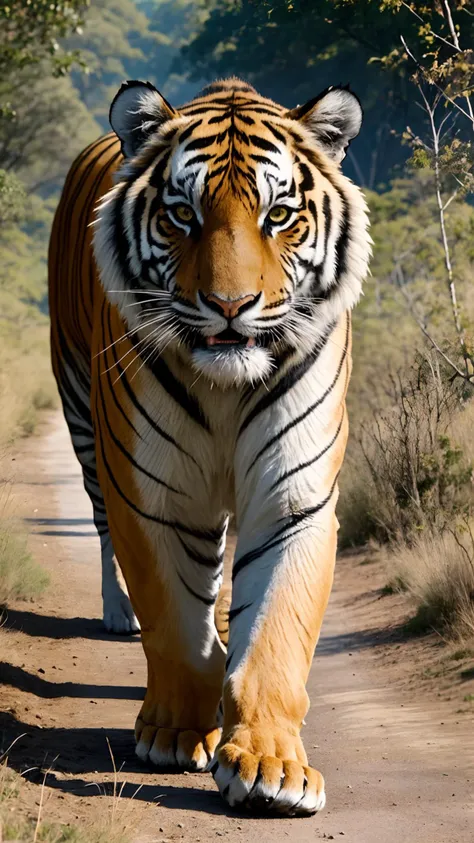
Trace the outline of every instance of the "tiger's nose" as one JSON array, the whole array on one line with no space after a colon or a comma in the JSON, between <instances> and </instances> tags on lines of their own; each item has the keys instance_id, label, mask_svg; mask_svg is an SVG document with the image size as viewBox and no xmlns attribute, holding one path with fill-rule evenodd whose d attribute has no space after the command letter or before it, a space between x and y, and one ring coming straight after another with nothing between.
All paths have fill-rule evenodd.
<instances>
[{"instance_id":1,"label":"tiger's nose","mask_svg":"<svg viewBox=\"0 0 474 843\"><path fill-rule=\"evenodd\" d=\"M261 296L261 292L257 295L250 294L234 299L221 298L218 294L205 295L200 293L203 302L209 307L228 319L232 319L239 315L258 301Z\"/></svg>"}]
</instances>

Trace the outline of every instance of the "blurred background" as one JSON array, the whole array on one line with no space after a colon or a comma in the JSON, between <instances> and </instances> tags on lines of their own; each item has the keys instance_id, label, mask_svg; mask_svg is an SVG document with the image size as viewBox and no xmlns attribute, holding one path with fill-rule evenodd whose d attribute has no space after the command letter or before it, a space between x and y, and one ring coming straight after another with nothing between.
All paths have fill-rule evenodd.
<instances>
[{"instance_id":1,"label":"blurred background","mask_svg":"<svg viewBox=\"0 0 474 843\"><path fill-rule=\"evenodd\" d=\"M253 83L260 92L290 107L306 101L331 84L349 84L361 99L366 117L360 135L350 147L344 172L365 190L371 211L374 257L363 300L354 314L354 371L349 400L353 434L341 484L340 519L343 546L376 542L388 556L388 587L409 589L420 624L454 625L474 633L474 543L472 531L474 441L472 317L473 313L474 208L472 203L473 63L474 8L471 0L217 0L98 0L58 3L12 0L0 8L0 444L34 432L40 411L58 404L49 366L46 272L48 234L64 177L76 153L108 128L108 106L123 79L150 79L175 106L191 98L208 80L235 74Z\"/></svg>"}]
</instances>

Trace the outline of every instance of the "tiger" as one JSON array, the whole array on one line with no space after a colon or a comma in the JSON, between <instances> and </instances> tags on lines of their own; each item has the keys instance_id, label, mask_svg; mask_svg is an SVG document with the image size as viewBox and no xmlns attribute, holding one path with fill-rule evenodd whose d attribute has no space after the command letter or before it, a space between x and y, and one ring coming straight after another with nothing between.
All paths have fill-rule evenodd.
<instances>
[{"instance_id":1,"label":"tiger","mask_svg":"<svg viewBox=\"0 0 474 843\"><path fill-rule=\"evenodd\" d=\"M338 478L348 437L346 395L351 369L351 311L360 296L371 253L367 205L360 189L341 172L341 162L362 124L362 105L349 87L330 87L305 104L288 109L261 95L247 82L233 78L209 84L190 103L175 109L150 82L128 81L121 86L110 107L111 132L85 148L68 173L53 225L49 254L52 363L74 448L81 465L101 544L104 623L111 632L140 632L147 663L147 688L135 727L137 757L156 766L211 772L221 796L230 807L279 816L310 816L324 807L326 797L323 775L309 763L300 733L309 705L306 683L331 589L336 555ZM221 591L227 528L231 515L237 532L227 632L216 628L216 604Z\"/></svg>"}]
</instances>

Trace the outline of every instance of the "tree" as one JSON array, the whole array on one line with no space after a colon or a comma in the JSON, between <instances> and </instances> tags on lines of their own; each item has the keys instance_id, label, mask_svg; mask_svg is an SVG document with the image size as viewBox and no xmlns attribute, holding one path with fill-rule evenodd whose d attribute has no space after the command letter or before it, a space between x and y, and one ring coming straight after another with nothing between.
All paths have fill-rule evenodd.
<instances>
[{"instance_id":1,"label":"tree","mask_svg":"<svg viewBox=\"0 0 474 843\"><path fill-rule=\"evenodd\" d=\"M71 52L80 52L86 67L85 73L80 69L73 72L72 78L82 100L99 122L104 130L109 130L108 115L110 103L122 81L128 78L147 78L154 73L152 57L160 48L164 37L151 30L148 18L132 0L95 0L85 18L84 25L80 33L72 35L64 41L65 48Z\"/></svg>"},{"instance_id":2,"label":"tree","mask_svg":"<svg viewBox=\"0 0 474 843\"><path fill-rule=\"evenodd\" d=\"M179 59L181 50L196 37L207 17L207 12L202 3L191 0L140 0L139 7L149 19L151 31L157 34L159 39L148 55L149 65L153 72L153 79L167 98L175 104L189 101L208 80L196 78L192 79L184 72Z\"/></svg>"},{"instance_id":3,"label":"tree","mask_svg":"<svg viewBox=\"0 0 474 843\"><path fill-rule=\"evenodd\" d=\"M15 81L15 87L5 91L4 96L10 95L15 108L15 118L0 121L0 167L20 177L28 191L41 190L43 197L57 190L74 156L88 143L100 134L100 128L79 98L69 77L51 79L43 72L43 65L38 65L38 72L32 78L29 68L19 72ZM2 101L0 85L0 106Z\"/></svg>"},{"instance_id":4,"label":"tree","mask_svg":"<svg viewBox=\"0 0 474 843\"><path fill-rule=\"evenodd\" d=\"M182 61L194 78L205 79L233 74L240 75L252 82L263 93L289 106L309 99L329 85L349 82L361 99L365 114L362 131L349 150L346 171L361 185L374 189L400 171L407 157L407 149L401 146L398 138L409 123L415 131L420 131L424 119L414 101L406 59L400 52L399 32L403 31L409 39L417 37L420 23L401 0L266 0L209 0L204 4L209 13L196 37L183 50ZM426 1L423 5L432 8L429 19L438 17L437 4ZM474 34L474 18L471 18L466 38ZM389 60L395 51L398 60Z\"/></svg>"},{"instance_id":5,"label":"tree","mask_svg":"<svg viewBox=\"0 0 474 843\"><path fill-rule=\"evenodd\" d=\"M18 178L2 169L0 169L0 226L3 227L7 224L16 223L24 214L26 203L26 194L22 184Z\"/></svg>"},{"instance_id":6,"label":"tree","mask_svg":"<svg viewBox=\"0 0 474 843\"><path fill-rule=\"evenodd\" d=\"M417 22L417 37L410 40L405 34L401 34L401 46L386 59L391 64L407 59L412 71L411 81L418 93L420 105L427 124L425 131L418 133L408 126L404 136L413 153L410 164L431 175L431 187L435 199L444 260L443 282L446 306L450 313L455 342L450 342L454 355L437 340L430 326L425 302L418 308L406 290L402 289L409 307L424 335L453 371L453 376L462 378L467 384L474 385L474 345L469 333L470 321L460 302L458 291L460 278L453 260L454 252L448 229L449 224L448 215L453 212L455 200L472 193L474 185L474 110L471 98L474 88L474 54L470 47L472 32L472 12L469 12L467 0L441 0L434 10L419 0L411 0L402 3L398 0L384 0L395 14L402 4Z\"/></svg>"},{"instance_id":7,"label":"tree","mask_svg":"<svg viewBox=\"0 0 474 843\"><path fill-rule=\"evenodd\" d=\"M64 73L77 58L77 54L64 52L60 49L59 40L71 32L79 30L83 15L89 4L89 0L69 0L51 3L50 0L10 0L0 4L0 77L14 73L27 66L48 60L51 68L55 73Z\"/></svg>"}]
</instances>

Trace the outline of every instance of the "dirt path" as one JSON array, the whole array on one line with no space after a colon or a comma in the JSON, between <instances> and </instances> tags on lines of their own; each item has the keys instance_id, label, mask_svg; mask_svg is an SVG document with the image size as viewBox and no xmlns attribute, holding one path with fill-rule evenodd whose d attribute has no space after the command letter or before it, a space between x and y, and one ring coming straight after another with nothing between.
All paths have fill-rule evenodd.
<instances>
[{"instance_id":1,"label":"dirt path","mask_svg":"<svg viewBox=\"0 0 474 843\"><path fill-rule=\"evenodd\" d=\"M32 552L51 573L51 587L38 604L18 604L9 612L8 626L13 627L1 665L2 741L4 748L18 735L22 735L10 753L10 763L19 770L36 767L27 773L33 800L43 773L36 768L48 769L45 812L48 817L69 820L94 818L111 809L112 770L108 738L123 786L118 816L128 827L133 843L179 840L192 843L222 836L241 841L308 841L343 838L348 843L470 843L474 840L474 731L471 717L458 720L446 703L409 702L390 689L390 671L376 670L370 652L373 638L357 615L357 595L349 597L345 583L351 560L342 560L310 679L309 689L312 705L304 732L311 762L325 773L329 804L323 814L308 820L262 820L233 815L220 800L210 775L161 775L142 767L134 756L131 728L144 690L144 660L139 639L112 639L101 631L98 542L91 519L91 512L64 424L58 416L42 438L23 442L15 456L16 505L30 529Z\"/></svg>"}]
</instances>

